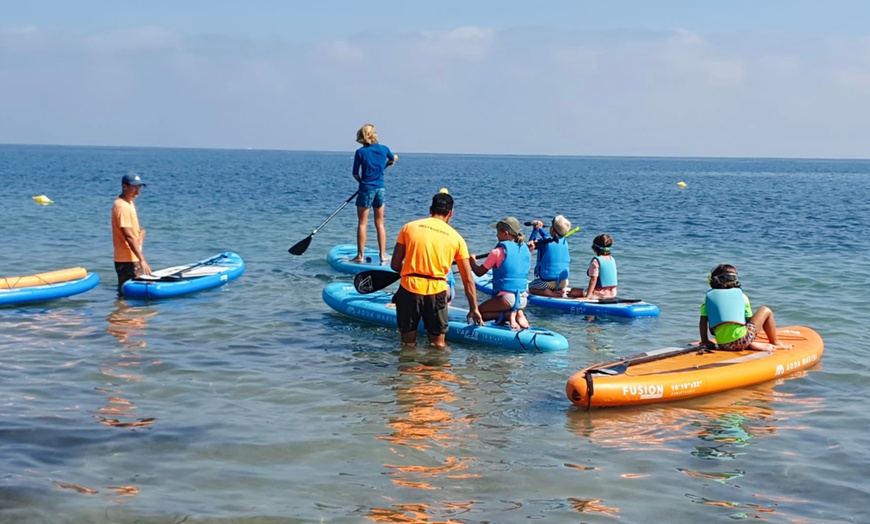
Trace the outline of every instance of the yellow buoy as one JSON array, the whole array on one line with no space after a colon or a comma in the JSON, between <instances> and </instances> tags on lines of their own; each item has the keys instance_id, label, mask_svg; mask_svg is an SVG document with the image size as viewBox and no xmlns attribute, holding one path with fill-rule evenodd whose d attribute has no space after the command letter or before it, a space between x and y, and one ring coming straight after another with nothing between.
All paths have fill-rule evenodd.
<instances>
[{"instance_id":1,"label":"yellow buoy","mask_svg":"<svg viewBox=\"0 0 870 524\"><path fill-rule=\"evenodd\" d=\"M687 184L685 182L681 181L676 184L678 188L683 188L687 187Z\"/></svg>"},{"instance_id":2,"label":"yellow buoy","mask_svg":"<svg viewBox=\"0 0 870 524\"><path fill-rule=\"evenodd\" d=\"M37 196L32 196L33 200L42 205L47 205L53 203L53 201L46 196L44 195L39 195Z\"/></svg>"},{"instance_id":3,"label":"yellow buoy","mask_svg":"<svg viewBox=\"0 0 870 524\"><path fill-rule=\"evenodd\" d=\"M439 191L439 193L445 194L449 194L448 189L446 188L441 188Z\"/></svg>"}]
</instances>

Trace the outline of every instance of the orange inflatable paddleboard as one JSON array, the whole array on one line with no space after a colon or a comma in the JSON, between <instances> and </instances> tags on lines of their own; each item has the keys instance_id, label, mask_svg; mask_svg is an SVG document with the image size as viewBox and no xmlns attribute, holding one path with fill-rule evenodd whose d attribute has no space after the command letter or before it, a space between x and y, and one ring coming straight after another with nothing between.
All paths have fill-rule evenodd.
<instances>
[{"instance_id":1,"label":"orange inflatable paddleboard","mask_svg":"<svg viewBox=\"0 0 870 524\"><path fill-rule=\"evenodd\" d=\"M809 327L792 326L779 328L777 332L780 343L791 345L790 349L779 349L773 352L749 350L738 351L704 350L697 346L678 348L666 348L643 353L612 362L593 365L572 375L566 384L566 393L571 402L582 407L603 407L637 405L691 398L756 384L792 374L811 367L820 361L824 348L823 339ZM767 342L766 336L759 332L758 341Z\"/></svg>"},{"instance_id":2,"label":"orange inflatable paddleboard","mask_svg":"<svg viewBox=\"0 0 870 524\"><path fill-rule=\"evenodd\" d=\"M0 277L0 289L16 289L65 282L82 279L87 276L87 272L85 268L81 267L70 268L26 276L4 277Z\"/></svg>"}]
</instances>

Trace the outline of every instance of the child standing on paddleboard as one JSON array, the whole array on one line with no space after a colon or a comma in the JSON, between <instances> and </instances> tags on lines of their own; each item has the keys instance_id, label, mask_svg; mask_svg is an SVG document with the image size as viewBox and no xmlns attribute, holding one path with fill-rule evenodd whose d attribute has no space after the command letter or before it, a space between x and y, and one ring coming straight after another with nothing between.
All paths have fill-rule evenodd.
<instances>
[{"instance_id":1,"label":"child standing on paddleboard","mask_svg":"<svg viewBox=\"0 0 870 524\"><path fill-rule=\"evenodd\" d=\"M781 344L777 336L773 312L766 306L761 306L753 315L749 299L743 292L737 277L737 270L733 265L721 264L713 269L708 279L711 289L706 295L701 307L699 326L701 343L709 349L719 348L725 350L743 350L749 348L761 351L770 351L791 346ZM763 329L770 343L762 343L755 340L758 326ZM717 344L712 343L709 338L709 332L715 336Z\"/></svg>"},{"instance_id":2,"label":"child standing on paddleboard","mask_svg":"<svg viewBox=\"0 0 870 524\"><path fill-rule=\"evenodd\" d=\"M363 145L355 153L352 172L353 176L359 183L359 189L356 201L358 216L357 240L358 248L357 256L349 261L354 262L361 262L365 260L364 253L366 242L369 209L373 208L381 264L386 263L389 259L386 253L386 233L384 220L385 210L385 189L384 174L385 168L395 163L399 156L391 152L389 148L378 143L377 131L372 124L365 124L358 130L356 141Z\"/></svg>"}]
</instances>

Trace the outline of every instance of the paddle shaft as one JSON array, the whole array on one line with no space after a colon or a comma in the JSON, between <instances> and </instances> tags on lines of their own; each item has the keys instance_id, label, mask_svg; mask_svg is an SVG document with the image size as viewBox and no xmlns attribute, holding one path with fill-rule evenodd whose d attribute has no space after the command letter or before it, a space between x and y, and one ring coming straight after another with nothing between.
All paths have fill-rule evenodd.
<instances>
[{"instance_id":1,"label":"paddle shaft","mask_svg":"<svg viewBox=\"0 0 870 524\"><path fill-rule=\"evenodd\" d=\"M306 251L312 240L313 236L333 218L357 196L360 190L358 190L353 194L343 203L325 220L318 226L304 239L288 249L288 252L295 255L301 255Z\"/></svg>"},{"instance_id":2,"label":"paddle shaft","mask_svg":"<svg viewBox=\"0 0 870 524\"><path fill-rule=\"evenodd\" d=\"M401 278L401 274L385 268L383 269L373 269L360 272L354 276L354 287L356 291L362 294L366 294L378 291L396 282ZM489 253L474 256L475 260L485 259ZM456 260L451 264L456 266Z\"/></svg>"},{"instance_id":3,"label":"paddle shaft","mask_svg":"<svg viewBox=\"0 0 870 524\"><path fill-rule=\"evenodd\" d=\"M358 195L359 191L358 190L353 194L343 203L325 220L318 226L313 230L311 234L312 236L327 223L333 218L345 207Z\"/></svg>"},{"instance_id":4,"label":"paddle shaft","mask_svg":"<svg viewBox=\"0 0 870 524\"><path fill-rule=\"evenodd\" d=\"M170 281L175 281L183 277L179 276L183 273L202 266L211 265L222 258L226 258L226 254L221 254L206 260L190 265L166 275L155 276L151 275L141 275L135 278L143 280Z\"/></svg>"},{"instance_id":5,"label":"paddle shaft","mask_svg":"<svg viewBox=\"0 0 870 524\"><path fill-rule=\"evenodd\" d=\"M354 278L354 286L356 290L362 294L371 293L382 289L392 284L401 278L400 274L390 270L373 269L358 273ZM577 226L566 233L563 238L566 238L582 229ZM474 256L475 260L480 260L487 257L489 253ZM543 244L555 241L555 237L540 241ZM457 264L454 260L453 265Z\"/></svg>"},{"instance_id":6,"label":"paddle shaft","mask_svg":"<svg viewBox=\"0 0 870 524\"><path fill-rule=\"evenodd\" d=\"M623 368L621 372L628 367L632 365L636 365L655 361L675 356L703 350L708 351L713 351L707 349L703 344L699 344L676 350L650 354L643 353L627 357L617 362L606 363L590 367L586 372L593 372L599 370L618 367Z\"/></svg>"},{"instance_id":7,"label":"paddle shaft","mask_svg":"<svg viewBox=\"0 0 870 524\"><path fill-rule=\"evenodd\" d=\"M545 244L554 242L558 240L556 237L551 237L546 239L536 240L535 243L536 247L540 245L544 245ZM580 226L576 226L567 232L562 238L566 238L580 231ZM529 225L528 221L525 225Z\"/></svg>"}]
</instances>

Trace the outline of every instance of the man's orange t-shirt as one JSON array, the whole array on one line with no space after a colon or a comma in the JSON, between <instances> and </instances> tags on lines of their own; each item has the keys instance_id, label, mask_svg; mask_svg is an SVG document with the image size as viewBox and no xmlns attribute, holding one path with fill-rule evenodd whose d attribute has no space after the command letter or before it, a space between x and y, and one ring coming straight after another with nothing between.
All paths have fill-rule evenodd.
<instances>
[{"instance_id":1,"label":"man's orange t-shirt","mask_svg":"<svg viewBox=\"0 0 870 524\"><path fill-rule=\"evenodd\" d=\"M460 234L444 221L433 217L430 217L407 223L399 233L396 243L405 245L406 249L402 270L401 286L411 292L421 295L433 295L448 289L446 278L453 262L470 258L466 243ZM416 277L411 274L425 275L433 278Z\"/></svg>"},{"instance_id":2,"label":"man's orange t-shirt","mask_svg":"<svg viewBox=\"0 0 870 524\"><path fill-rule=\"evenodd\" d=\"M125 227L131 228L141 251L141 229L139 223L136 209L133 203L125 200L119 197L115 201L112 210L112 223L114 254L114 262L139 262L139 260L130 248L121 229Z\"/></svg>"}]
</instances>

